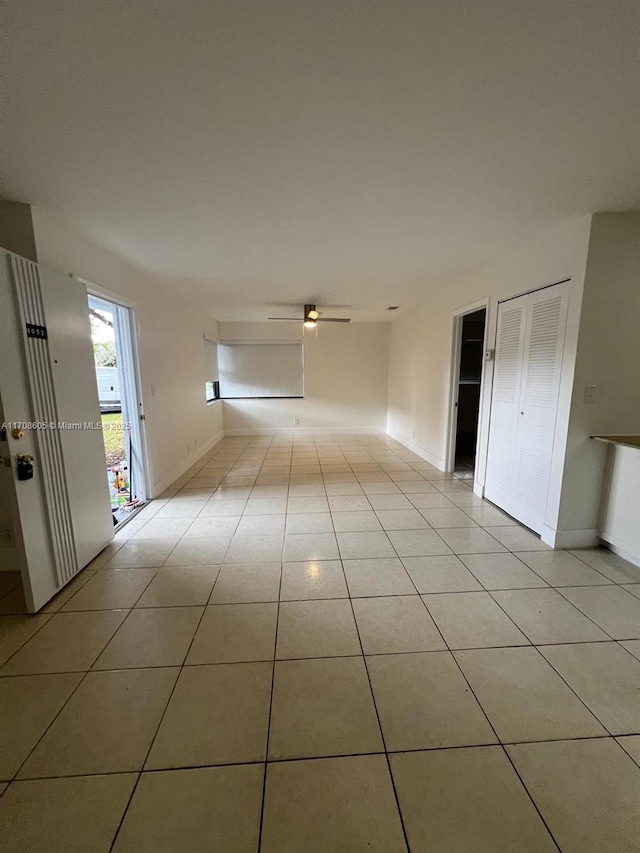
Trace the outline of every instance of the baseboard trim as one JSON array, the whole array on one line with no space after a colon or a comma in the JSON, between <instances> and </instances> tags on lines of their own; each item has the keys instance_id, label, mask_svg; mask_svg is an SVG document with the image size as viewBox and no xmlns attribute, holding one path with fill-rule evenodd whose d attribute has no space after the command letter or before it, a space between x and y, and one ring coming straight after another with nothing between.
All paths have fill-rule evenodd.
<instances>
[{"instance_id":1,"label":"baseboard trim","mask_svg":"<svg viewBox=\"0 0 640 853\"><path fill-rule=\"evenodd\" d=\"M611 551L631 563L635 566L640 567L640 552L628 543L613 536L605 532L601 536L603 541Z\"/></svg>"},{"instance_id":2,"label":"baseboard trim","mask_svg":"<svg viewBox=\"0 0 640 853\"><path fill-rule=\"evenodd\" d=\"M217 433L196 451L188 456L172 473L161 480L153 484L151 499L156 498L173 484L177 480L225 437L225 433L222 430Z\"/></svg>"},{"instance_id":3,"label":"baseboard trim","mask_svg":"<svg viewBox=\"0 0 640 853\"><path fill-rule=\"evenodd\" d=\"M380 435L385 435L384 429L377 429L369 427L293 427L291 428L266 428L244 429L235 429L224 433L226 437L262 436L267 435L279 436L284 435L310 435L314 434L333 435L363 434Z\"/></svg>"},{"instance_id":4,"label":"baseboard trim","mask_svg":"<svg viewBox=\"0 0 640 853\"><path fill-rule=\"evenodd\" d=\"M590 548L598 546L600 542L597 529L573 530L557 530L545 524L541 533L541 540L555 549L571 549Z\"/></svg>"},{"instance_id":5,"label":"baseboard trim","mask_svg":"<svg viewBox=\"0 0 640 853\"><path fill-rule=\"evenodd\" d=\"M391 429L387 429L386 434L423 459L441 471L445 471L445 461L435 456L418 444L408 439L396 431Z\"/></svg>"}]
</instances>

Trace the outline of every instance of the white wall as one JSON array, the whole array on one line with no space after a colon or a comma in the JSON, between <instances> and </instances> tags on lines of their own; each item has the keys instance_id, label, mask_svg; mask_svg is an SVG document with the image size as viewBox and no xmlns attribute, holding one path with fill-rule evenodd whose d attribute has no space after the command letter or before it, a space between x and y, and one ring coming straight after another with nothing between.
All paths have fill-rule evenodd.
<instances>
[{"instance_id":1,"label":"white wall","mask_svg":"<svg viewBox=\"0 0 640 853\"><path fill-rule=\"evenodd\" d=\"M402 315L392 325L390 340L388 432L443 470L446 461L450 407L453 312L488 298L488 347L494 348L498 300L571 277L569 312L565 353L565 367L561 385L557 437L554 447L554 477L550 487L547 522L553 530L557 526L566 435L569 415L582 295L585 275L591 216L557 223L534 234L518 245L505 247L496 260L463 279L431 288L425 302ZM475 487L480 493L484 483L492 371L492 363L486 363L481 404Z\"/></svg>"},{"instance_id":2,"label":"white wall","mask_svg":"<svg viewBox=\"0 0 640 853\"><path fill-rule=\"evenodd\" d=\"M217 323L180 297L179 291L167 289L166 284L131 266L116 255L80 236L71 225L34 206L32 212L39 263L64 272L71 272L135 302L143 397L153 497L158 494L189 467L223 435L221 402L206 406L204 387L206 375L202 334L215 338L217 334Z\"/></svg>"},{"instance_id":3,"label":"white wall","mask_svg":"<svg viewBox=\"0 0 640 853\"><path fill-rule=\"evenodd\" d=\"M36 251L32 219L30 205L23 203L0 200L0 247L33 261L36 261Z\"/></svg>"},{"instance_id":4,"label":"white wall","mask_svg":"<svg viewBox=\"0 0 640 853\"><path fill-rule=\"evenodd\" d=\"M597 214L593 216L582 307L560 510L559 527L562 531L584 530L586 535L597 528L606 458L607 445L589 440L592 434L637 434L640 430L640 212ZM597 385L595 403L584 403L585 385Z\"/></svg>"},{"instance_id":5,"label":"white wall","mask_svg":"<svg viewBox=\"0 0 640 853\"><path fill-rule=\"evenodd\" d=\"M640 448L609 444L610 461L605 478L606 497L603 502L603 510L600 532L602 539L608 543L613 550L640 568Z\"/></svg>"},{"instance_id":6,"label":"white wall","mask_svg":"<svg viewBox=\"0 0 640 853\"><path fill-rule=\"evenodd\" d=\"M386 425L389 323L351 323L347 324L319 324L318 335L307 332L304 337L304 399L233 400L224 402L224 425L226 434L277 433L283 431L385 431ZM302 324L268 323L219 323L219 340L300 340ZM299 425L293 423L298 417Z\"/></svg>"}]
</instances>

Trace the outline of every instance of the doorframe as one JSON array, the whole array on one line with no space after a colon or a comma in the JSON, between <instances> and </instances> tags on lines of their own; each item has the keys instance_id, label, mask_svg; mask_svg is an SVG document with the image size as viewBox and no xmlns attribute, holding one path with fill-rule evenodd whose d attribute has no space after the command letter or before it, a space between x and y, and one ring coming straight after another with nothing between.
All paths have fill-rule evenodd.
<instances>
[{"instance_id":1,"label":"doorframe","mask_svg":"<svg viewBox=\"0 0 640 853\"><path fill-rule=\"evenodd\" d=\"M87 295L110 302L120 307L127 309L129 324L129 335L132 352L132 366L134 389L138 411L138 425L140 440L140 453L142 457L145 495L147 502L153 499L151 488L152 481L146 429L146 422L143 399L138 340L138 326L135 312L135 308L137 303L112 291L95 284L79 276L71 274L72 277L84 284L87 290Z\"/></svg>"},{"instance_id":2,"label":"doorframe","mask_svg":"<svg viewBox=\"0 0 640 853\"><path fill-rule=\"evenodd\" d=\"M448 419L445 460L445 472L449 473L453 472L455 465L455 457L457 418L458 412L456 404L460 365L463 318L467 315L485 309L485 323L483 341L483 354L487 349L490 297L484 299L455 310L451 313L452 321L452 333L450 367L449 392ZM479 404L477 438L484 427L483 406L487 360L483 356L479 393ZM476 443L476 462L478 445Z\"/></svg>"}]
</instances>

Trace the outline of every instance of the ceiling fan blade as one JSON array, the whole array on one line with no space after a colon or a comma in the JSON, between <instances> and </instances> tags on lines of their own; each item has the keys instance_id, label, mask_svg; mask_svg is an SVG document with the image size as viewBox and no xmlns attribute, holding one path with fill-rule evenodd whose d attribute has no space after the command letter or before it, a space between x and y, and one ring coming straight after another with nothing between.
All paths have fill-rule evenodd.
<instances>
[{"instance_id":1,"label":"ceiling fan blade","mask_svg":"<svg viewBox=\"0 0 640 853\"><path fill-rule=\"evenodd\" d=\"M347 323L351 322L351 318L331 318L319 317L315 322L328 323Z\"/></svg>"},{"instance_id":2,"label":"ceiling fan blade","mask_svg":"<svg viewBox=\"0 0 640 853\"><path fill-rule=\"evenodd\" d=\"M268 317L268 320L287 321L299 322L303 322L304 321L300 318L286 317L288 318L280 317Z\"/></svg>"}]
</instances>

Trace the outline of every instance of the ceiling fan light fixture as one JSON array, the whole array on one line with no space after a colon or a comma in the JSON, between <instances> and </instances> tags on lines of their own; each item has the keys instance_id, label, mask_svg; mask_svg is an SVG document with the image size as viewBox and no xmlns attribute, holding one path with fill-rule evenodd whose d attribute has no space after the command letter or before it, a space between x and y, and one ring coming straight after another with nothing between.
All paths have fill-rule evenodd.
<instances>
[{"instance_id":1,"label":"ceiling fan light fixture","mask_svg":"<svg viewBox=\"0 0 640 853\"><path fill-rule=\"evenodd\" d=\"M350 318L322 317L317 309L315 304L304 304L304 312L302 317L303 327L310 330L315 330L317 335L317 325L319 322L328 323L347 323L351 322ZM301 322L294 317L268 317L269 320Z\"/></svg>"}]
</instances>

